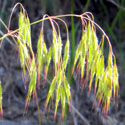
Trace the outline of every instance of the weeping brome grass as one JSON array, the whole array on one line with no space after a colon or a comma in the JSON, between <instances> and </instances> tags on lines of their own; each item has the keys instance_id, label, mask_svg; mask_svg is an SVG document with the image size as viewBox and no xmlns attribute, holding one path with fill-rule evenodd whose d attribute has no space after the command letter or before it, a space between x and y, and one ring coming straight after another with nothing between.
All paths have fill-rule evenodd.
<instances>
[{"instance_id":1,"label":"weeping brome grass","mask_svg":"<svg viewBox=\"0 0 125 125\"><path fill-rule=\"evenodd\" d=\"M73 16L81 19L82 29L82 33L81 38L76 48L72 70L71 74L73 75L74 71L80 78L80 84L83 89L87 84L89 93L92 88L92 84L94 84L95 97L95 101L97 101L99 106L100 104L103 111L106 115L109 110L112 97L115 99L115 95L119 96L118 95L119 84L118 83L118 71L116 63L115 55L113 53L112 47L108 37L98 24L94 23L94 18L92 14L88 12L84 13L80 15L71 14L55 16L44 15L42 19L31 23L25 10L19 2L14 8L18 5L20 5L19 25L19 29L12 31L11 32L8 25L8 33L1 37L0 40L3 40L5 37L10 36L16 39L15 43L18 49L20 57L20 62L23 73L23 77L25 82L26 71L28 72L30 81L28 87L25 83L25 88L29 87L28 90L25 107L27 110L31 97L37 96L36 93L38 87L39 89L41 85L41 77L43 73L45 82L46 82L47 76L51 61L53 62L54 73L53 76L48 93L45 104L45 110L50 103L50 99L53 98L55 99L55 106L54 117L56 117L57 109L60 101L61 102L62 112L62 118L65 114L65 107L67 102L70 107L71 97L70 85L67 79L67 67L70 55L69 53L70 49L70 43L67 25L60 17ZM35 54L33 51L31 37L31 25L35 24L41 22L42 22L40 33L37 44L37 51ZM47 46L44 37L44 21L49 20L50 24L51 24L53 37L52 42L49 48ZM66 42L62 41L59 23L57 23L57 20L63 23L65 27L67 35ZM107 62L103 59L105 58L104 51L104 42L107 41L109 48ZM2 107L2 88L0 83L0 114L2 115L3 112ZM102 34L100 42L97 37L96 28L98 28ZM64 48L64 54L62 54L62 49L63 51L62 45Z\"/></svg>"}]
</instances>

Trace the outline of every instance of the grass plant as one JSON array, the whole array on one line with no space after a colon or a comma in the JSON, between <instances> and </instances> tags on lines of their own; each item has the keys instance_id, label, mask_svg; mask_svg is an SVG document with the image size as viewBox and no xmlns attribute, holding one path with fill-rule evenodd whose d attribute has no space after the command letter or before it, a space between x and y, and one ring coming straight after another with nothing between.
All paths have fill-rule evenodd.
<instances>
[{"instance_id":1,"label":"grass plant","mask_svg":"<svg viewBox=\"0 0 125 125\"><path fill-rule=\"evenodd\" d=\"M32 23L31 24L27 13L21 3L17 3L14 7L10 16L9 24L7 28L7 33L0 38L1 43L4 38L11 36L14 40L15 44L17 47L20 58L20 62L23 74L24 82L25 80L25 74L27 70L28 72L30 81L28 85L24 84L26 89L28 86L28 91L25 105L25 109L27 109L29 104L32 97L36 98L37 102L37 89L42 85L40 79L43 73L44 75L45 82L46 80L51 61L53 65L54 71L53 77L48 93L45 104L45 110L50 103L51 99L55 99L55 106L54 117L56 118L57 109L60 101L61 102L62 112L62 118L64 118L66 104L67 102L70 108L70 103L72 98L70 89L71 87L67 77L67 68L69 61L71 55L72 61L73 66L70 73L72 76L75 71L77 75L80 79L80 84L83 89L88 84L88 92L90 92L93 84L94 84L95 94L95 100L101 108L104 114L107 114L109 110L112 97L115 101L116 94L118 98L119 83L118 82L118 71L116 63L115 55L114 55L110 41L108 37L101 27L96 23L94 22L94 18L91 12L85 12L81 15L71 14L52 16L44 15L43 18ZM62 17L67 17L80 18L81 20L82 33L81 38L77 46L76 51L74 51L75 45L75 36L72 36L73 40L73 44L69 39L69 33L68 28L66 22L63 21ZM39 37L37 45L37 51L38 52L34 53L32 45L31 34L31 26L41 22L42 24ZM49 20L52 28L53 37L51 46L48 49L44 37L44 21ZM11 31L10 28L11 18L14 10L18 5L20 6L19 25L18 29ZM57 20L62 22L65 27L67 36L65 45L64 46L61 36L59 23L58 25ZM107 42L109 47L108 56L107 60L105 62L104 47L104 42ZM2 88L0 83L0 114L3 115L2 104ZM98 40L96 32L97 27L100 31L102 37L100 41ZM70 46L72 46L72 51L70 56L70 54ZM62 54L63 46L64 48L64 54ZM72 21L72 26L74 29L74 24ZM74 33L71 34L74 35Z\"/></svg>"}]
</instances>

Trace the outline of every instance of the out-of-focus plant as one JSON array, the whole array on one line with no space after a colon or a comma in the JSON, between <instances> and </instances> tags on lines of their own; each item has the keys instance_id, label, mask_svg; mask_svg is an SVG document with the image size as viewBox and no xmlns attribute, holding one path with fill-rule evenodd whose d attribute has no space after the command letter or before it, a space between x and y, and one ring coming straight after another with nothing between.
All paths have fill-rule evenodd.
<instances>
[{"instance_id":1,"label":"out-of-focus plant","mask_svg":"<svg viewBox=\"0 0 125 125\"><path fill-rule=\"evenodd\" d=\"M64 118L66 102L70 107L71 96L70 85L68 82L66 73L67 69L68 62L70 57L69 49L70 47L69 34L68 30L67 25L61 18L62 17L71 16L76 17L81 19L81 23L82 31L81 40L77 46L74 58L73 66L71 74L72 74L76 71L78 76L80 76L80 85L84 88L87 84L89 93L92 87L92 83L95 83L95 98L98 102L98 104L102 106L102 110L106 115L109 110L110 105L112 98L115 98L116 93L118 97L118 90L119 86L118 81L118 74L115 56L113 53L112 47L110 41L108 37L99 25L94 22L94 18L92 14L88 12L86 12L80 15L72 14L53 16L43 15L43 19L30 23L28 15L23 7L21 3L17 3L14 8L19 4L21 9L20 11L19 20L19 29L11 31L8 25L8 32L4 36L0 38L1 42L5 37L9 36L13 37L19 53L20 57L20 62L23 73L23 77L25 81L26 70L28 71L30 82L28 86L25 83L25 87L28 87L28 91L25 106L27 110L28 105L32 96L37 98L37 93L35 88L40 87L40 78L42 73L44 73L44 79L47 80L47 75L51 61L53 61L54 72L52 81L50 86L45 105L46 109L50 103L51 98L55 99L55 111L54 115L56 118L57 109L60 101L62 108L62 116ZM37 53L35 54L32 48L31 35L31 30L30 26L40 22L42 22L42 25L37 45ZM44 21L49 20L52 27L53 37L51 47L47 48L43 33L44 27ZM67 37L65 45L63 43L60 30L59 23L57 23L57 20L63 22L66 29ZM108 42L109 49L107 63L105 63L104 58L104 47L103 47L105 40ZM0 111L2 115L2 88L0 85ZM96 28L98 28L102 34L102 38L99 42L96 32ZM11 13L9 24L11 20L12 15ZM64 54L61 53L64 47Z\"/></svg>"}]
</instances>

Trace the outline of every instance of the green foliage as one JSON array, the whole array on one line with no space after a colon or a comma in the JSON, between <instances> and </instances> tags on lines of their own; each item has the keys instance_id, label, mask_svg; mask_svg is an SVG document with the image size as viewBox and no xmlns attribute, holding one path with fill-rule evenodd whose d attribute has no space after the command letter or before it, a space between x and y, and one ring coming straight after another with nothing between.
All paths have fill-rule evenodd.
<instances>
[{"instance_id":1,"label":"green foliage","mask_svg":"<svg viewBox=\"0 0 125 125\"><path fill-rule=\"evenodd\" d=\"M25 78L26 71L28 71L30 81L29 83L28 90L25 107L27 108L28 105L32 96L36 96L36 92L37 84L40 88L40 80L41 74L44 68L45 81L46 80L48 71L50 64L51 60L53 60L54 73L45 104L45 108L47 108L51 98L55 98L55 111L54 115L56 118L57 109L60 101L62 108L62 116L64 118L66 102L70 107L71 96L70 85L67 79L66 73L67 69L68 61L70 56L69 51L69 44L70 44L67 26L65 22L61 19L56 17L71 16L75 16L81 18L82 28L83 26L81 39L76 49L72 71L72 75L76 70L78 75L80 75L81 83L83 89L88 82L88 88L90 93L90 91L93 83L95 82L95 100L97 100L99 105L101 104L103 112L106 113L108 112L112 97L112 95L115 99L115 94L116 92L118 97L118 90L119 86L118 81L118 72L115 57L112 50L110 42L107 36L101 28L95 23L93 19L92 14L88 13L85 13L81 15L67 15L48 17L50 16L46 15L40 20L31 24L34 24L48 19L50 22L52 27L53 37L52 43L48 50L44 38L43 29L43 25L42 25L37 45L37 51L36 55L33 51L31 41L31 33L30 22L27 14L24 9L21 9L19 19L19 24L18 35L13 36L13 32L4 35L8 36L10 35L17 38L17 42L16 44L19 50L20 60L21 67L23 71L23 77ZM63 22L66 28L67 34L67 38L66 42L64 47L61 36L60 29L58 24L56 20ZM109 47L108 59L107 60L107 65L105 64L104 59L104 52L103 54L104 49L103 45L106 37ZM102 32L102 38L99 42L96 33L96 26ZM0 99L2 99L2 88L0 83ZM0 112L2 113L2 101L0 100ZM62 45L64 48L64 55L62 55ZM2 40L5 36L0 39ZM85 76L85 81L84 79Z\"/></svg>"}]
</instances>

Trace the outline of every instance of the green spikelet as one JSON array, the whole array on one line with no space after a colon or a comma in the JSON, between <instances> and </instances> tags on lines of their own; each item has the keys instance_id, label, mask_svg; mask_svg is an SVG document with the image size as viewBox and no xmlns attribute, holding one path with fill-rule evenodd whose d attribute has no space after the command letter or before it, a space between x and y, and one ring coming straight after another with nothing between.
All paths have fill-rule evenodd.
<instances>
[{"instance_id":1,"label":"green spikelet","mask_svg":"<svg viewBox=\"0 0 125 125\"><path fill-rule=\"evenodd\" d=\"M55 75L57 73L58 63L59 59L58 58L58 45L57 38L55 30L53 30L53 59L55 71Z\"/></svg>"},{"instance_id":2,"label":"green spikelet","mask_svg":"<svg viewBox=\"0 0 125 125\"><path fill-rule=\"evenodd\" d=\"M57 79L59 77L55 76L53 79L50 87L49 90L46 101L45 106L46 109L47 107L47 106L51 96L52 96L53 93L56 85Z\"/></svg>"},{"instance_id":3,"label":"green spikelet","mask_svg":"<svg viewBox=\"0 0 125 125\"><path fill-rule=\"evenodd\" d=\"M69 54L69 39L67 39L67 40L64 51L63 61L62 65L64 70L66 70L67 64L68 64Z\"/></svg>"},{"instance_id":4,"label":"green spikelet","mask_svg":"<svg viewBox=\"0 0 125 125\"><path fill-rule=\"evenodd\" d=\"M60 32L59 30L58 43L58 58L60 62L61 60L62 54L61 56L62 52L62 41Z\"/></svg>"},{"instance_id":5,"label":"green spikelet","mask_svg":"<svg viewBox=\"0 0 125 125\"><path fill-rule=\"evenodd\" d=\"M60 70L58 77L57 85L56 92L56 96L55 109L54 117L56 117L57 108L59 103L61 92L61 85L62 87L61 82L62 82L61 79L61 72Z\"/></svg>"},{"instance_id":6,"label":"green spikelet","mask_svg":"<svg viewBox=\"0 0 125 125\"><path fill-rule=\"evenodd\" d=\"M25 42L26 32L25 34L25 30L24 26L25 28L24 18L24 14L21 10L19 17L19 25L18 23L19 27L19 35L18 33L19 38L24 40Z\"/></svg>"},{"instance_id":7,"label":"green spikelet","mask_svg":"<svg viewBox=\"0 0 125 125\"><path fill-rule=\"evenodd\" d=\"M66 95L67 101L70 108L70 104L71 96L70 87L68 82L65 76L64 81L64 87Z\"/></svg>"},{"instance_id":8,"label":"green spikelet","mask_svg":"<svg viewBox=\"0 0 125 125\"><path fill-rule=\"evenodd\" d=\"M81 72L80 71L81 75L81 80L82 80L84 76L84 72L85 60L85 55L82 51L82 55L80 55L80 60L79 60Z\"/></svg>"},{"instance_id":9,"label":"green spikelet","mask_svg":"<svg viewBox=\"0 0 125 125\"><path fill-rule=\"evenodd\" d=\"M31 33L30 22L28 16L25 17L26 28L25 26L27 35L26 37L27 37L26 41L27 39L27 44L30 49L32 49L31 38Z\"/></svg>"},{"instance_id":10,"label":"green spikelet","mask_svg":"<svg viewBox=\"0 0 125 125\"><path fill-rule=\"evenodd\" d=\"M36 87L37 77L37 73L36 68L35 61L33 58L32 60L29 72L30 79L30 83L29 84L27 96L26 100L25 109L27 108L31 98L31 96L33 93L33 91L36 91Z\"/></svg>"},{"instance_id":11,"label":"green spikelet","mask_svg":"<svg viewBox=\"0 0 125 125\"><path fill-rule=\"evenodd\" d=\"M31 33L30 22L28 17L29 16L25 14L27 13L21 11L20 13L19 20L19 37L23 42L27 44L30 49L32 48L31 41Z\"/></svg>"},{"instance_id":12,"label":"green spikelet","mask_svg":"<svg viewBox=\"0 0 125 125\"><path fill-rule=\"evenodd\" d=\"M25 77L26 67L29 71L30 61L31 59L29 49L29 47L31 52L32 52L31 39L31 35L30 24L29 20L24 11L21 11L19 17L19 30L17 40L18 38L17 43L17 45L19 49L20 61L21 66L23 70L23 76L25 80ZM27 46L28 44L28 48Z\"/></svg>"},{"instance_id":13,"label":"green spikelet","mask_svg":"<svg viewBox=\"0 0 125 125\"><path fill-rule=\"evenodd\" d=\"M74 61L74 62L72 70L72 74L74 71L74 69L78 60L79 56L83 53L82 52L83 45L81 44L83 44L80 40L80 44L79 42L77 49L76 50Z\"/></svg>"},{"instance_id":14,"label":"green spikelet","mask_svg":"<svg viewBox=\"0 0 125 125\"><path fill-rule=\"evenodd\" d=\"M37 45L37 68L38 72L37 70L38 78L38 83L37 83L39 88L40 84L40 75L42 71L43 67L43 45L44 41L42 27L41 29L40 36L39 37Z\"/></svg>"}]
</instances>

